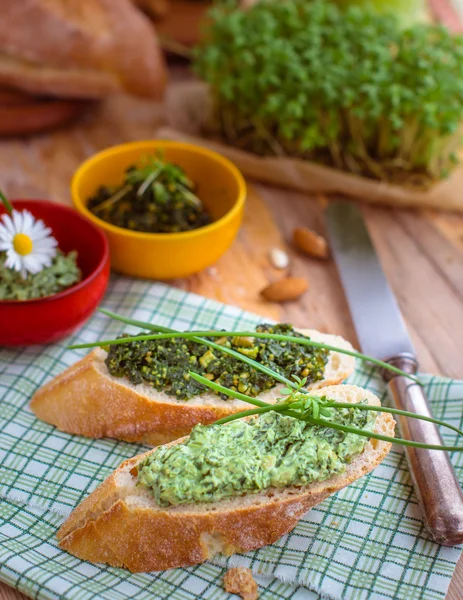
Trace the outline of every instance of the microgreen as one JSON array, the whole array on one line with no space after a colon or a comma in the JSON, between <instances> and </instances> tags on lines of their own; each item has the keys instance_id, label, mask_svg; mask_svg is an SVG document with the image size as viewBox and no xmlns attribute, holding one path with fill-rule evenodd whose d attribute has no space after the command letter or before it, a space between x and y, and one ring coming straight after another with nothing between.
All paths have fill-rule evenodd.
<instances>
[{"instance_id":1,"label":"microgreen","mask_svg":"<svg viewBox=\"0 0 463 600\"><path fill-rule=\"evenodd\" d=\"M287 416L300 419L314 425L322 426L353 434L410 447L451 451L463 451L463 447L432 445L405 439L387 436L377 433L329 421L319 417L323 416L330 417L332 409L349 409L379 412L387 412L434 423L448 428L463 436L463 431L443 421L402 410L389 408L367 404L332 401L325 396L320 397L311 395L305 392L299 391L296 396L294 390L287 390L291 394L272 405L244 395L213 382L193 372L189 372L192 378L213 390L258 407L259 408L237 412L215 422L215 424L225 424L234 420L249 416L258 415L273 410Z\"/></svg>"},{"instance_id":2,"label":"microgreen","mask_svg":"<svg viewBox=\"0 0 463 600\"><path fill-rule=\"evenodd\" d=\"M0 191L0 199L4 206L8 214L12 215L13 208L11 204L1 189Z\"/></svg>"},{"instance_id":3,"label":"microgreen","mask_svg":"<svg viewBox=\"0 0 463 600\"><path fill-rule=\"evenodd\" d=\"M262 0L245 11L240 10L237 2L222 2L211 10L205 35L195 51L195 70L209 86L213 103L210 130L232 144L262 155L286 155L330 164L341 169L383 180L424 186L446 175L455 166L456 154L462 142L463 102L463 36L453 36L442 26L420 23L404 30L393 14L379 15L366 6L353 6L344 10L325 0Z\"/></svg>"}]
</instances>

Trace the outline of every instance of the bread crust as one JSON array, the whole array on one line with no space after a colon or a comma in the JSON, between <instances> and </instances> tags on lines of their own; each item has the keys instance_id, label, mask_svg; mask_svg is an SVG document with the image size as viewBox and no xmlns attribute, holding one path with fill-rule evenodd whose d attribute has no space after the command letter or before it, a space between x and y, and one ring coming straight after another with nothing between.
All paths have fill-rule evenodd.
<instances>
[{"instance_id":1,"label":"bread crust","mask_svg":"<svg viewBox=\"0 0 463 600\"><path fill-rule=\"evenodd\" d=\"M204 403L178 401L161 394L148 396L143 386L130 386L124 378L110 377L104 362L105 353L99 349L91 352L84 358L38 390L32 399L30 407L36 416L66 432L94 438L109 437L156 446L187 435L196 423L207 424L250 407L242 402L221 401L217 399L212 402L205 398ZM313 389L342 382L352 373L355 363L354 358L332 352L325 370L327 378L313 385ZM324 339L335 345L351 346L341 338L309 330L300 330L315 338Z\"/></svg>"},{"instance_id":2,"label":"bread crust","mask_svg":"<svg viewBox=\"0 0 463 600\"><path fill-rule=\"evenodd\" d=\"M103 373L97 350L91 353L40 389L33 397L30 406L37 417L67 432L94 438L112 437L130 442L138 442L150 445L158 445L186 435L196 423L211 423L236 411L226 405L216 406L186 405L186 403L172 403L154 401L131 387L125 385L123 380L118 380Z\"/></svg>"},{"instance_id":3,"label":"bread crust","mask_svg":"<svg viewBox=\"0 0 463 600\"><path fill-rule=\"evenodd\" d=\"M162 55L157 43L155 31L147 18L128 0L23 0L14 3L9 0L0 0L2 15L0 22L0 84L11 86L35 94L82 98L98 98L114 92L125 90L137 95L159 98L163 90L166 76Z\"/></svg>"},{"instance_id":4,"label":"bread crust","mask_svg":"<svg viewBox=\"0 0 463 600\"><path fill-rule=\"evenodd\" d=\"M151 504L135 503L130 498L130 485L136 490L134 469L147 453L127 460L77 507L59 530L57 536L61 548L82 559L92 562L104 562L114 566L124 567L133 572L147 572L197 564L219 553L227 555L252 550L272 543L293 529L301 517L311 508L376 467L389 452L392 444L370 439L362 453L349 464L345 473L301 488L292 487L284 493L274 488L253 497L252 501L241 504L222 501L209 505L205 502L198 511L187 505L166 509L159 508L152 499ZM371 403L379 404L379 400L372 394L353 386L336 386L317 392L350 401L361 394ZM395 421L389 413L378 413L374 430L390 436L394 435ZM121 485L121 478L131 473L132 481Z\"/></svg>"}]
</instances>

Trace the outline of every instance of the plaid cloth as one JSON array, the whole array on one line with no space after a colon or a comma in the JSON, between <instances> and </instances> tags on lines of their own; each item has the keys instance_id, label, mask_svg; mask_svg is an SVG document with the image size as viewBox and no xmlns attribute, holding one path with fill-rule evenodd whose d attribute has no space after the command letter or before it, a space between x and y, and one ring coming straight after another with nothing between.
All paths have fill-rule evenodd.
<instances>
[{"instance_id":1,"label":"plaid cloth","mask_svg":"<svg viewBox=\"0 0 463 600\"><path fill-rule=\"evenodd\" d=\"M154 574L131 574L124 570L86 563L58 550L55 539L56 530L73 508L97 486L121 461L142 451L143 447L108 439L92 440L66 434L36 419L28 407L29 398L38 388L86 353L66 350L66 344L117 336L124 327L100 314L95 314L79 333L59 345L0 351L0 579L34 598L82 600L93 598L116 600L130 599L217 600L232 597L223 591L224 566L242 565L251 567L260 586L260 599L378 599L438 600L444 597L461 549L439 546L431 541L423 527L403 454L399 448L393 450L379 468L310 511L292 532L270 547L193 567ZM103 306L126 315L181 329L249 327L263 319L249 313L162 285L114 277ZM435 415L462 427L463 383L436 377L424 377ZM377 374L369 367L359 366L351 381L384 396L384 386ZM463 474L463 456L453 457L459 474ZM446 443L455 443L457 435L444 433Z\"/></svg>"}]
</instances>

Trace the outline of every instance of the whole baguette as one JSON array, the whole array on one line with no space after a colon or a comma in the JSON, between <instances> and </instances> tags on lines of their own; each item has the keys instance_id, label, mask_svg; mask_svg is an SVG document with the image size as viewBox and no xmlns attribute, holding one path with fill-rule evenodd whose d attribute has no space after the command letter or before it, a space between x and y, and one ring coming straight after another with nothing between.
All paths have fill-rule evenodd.
<instances>
[{"instance_id":1,"label":"whole baguette","mask_svg":"<svg viewBox=\"0 0 463 600\"><path fill-rule=\"evenodd\" d=\"M123 90L140 96L157 97L163 92L165 78L164 62L156 38L156 33L148 18L128 0L27 0L0 0L1 17L0 22L0 84L23 90L33 94L77 98L97 98Z\"/></svg>"},{"instance_id":2,"label":"whole baguette","mask_svg":"<svg viewBox=\"0 0 463 600\"><path fill-rule=\"evenodd\" d=\"M133 385L125 378L110 376L104 361L107 355L103 350L97 349L40 388L32 398L31 408L37 417L67 432L94 438L111 437L131 442L137 442L155 446L187 435L197 423L207 424L234 413L249 408L249 404L236 400L222 400L218 395L210 393L195 397L187 401L179 400L144 384ZM311 389L343 382L352 372L355 365L355 358L335 352L331 352L326 366L324 379L313 385ZM322 341L338 347L352 349L351 345L341 337L322 333L312 330L300 330L315 341ZM264 401L273 402L280 395L279 390L284 386L280 385L257 396Z\"/></svg>"},{"instance_id":3,"label":"whole baguette","mask_svg":"<svg viewBox=\"0 0 463 600\"><path fill-rule=\"evenodd\" d=\"M291 487L283 489L271 488L256 494L250 494L212 503L187 504L163 508L158 505L150 492L136 485L137 465L147 453L125 461L88 497L75 509L57 533L60 547L83 560L127 568L133 572L147 572L187 566L202 562L218 554L230 555L237 552L244 552L270 544L293 529L304 514L327 497L374 469L389 452L392 444L372 439L367 442L362 453L356 456L343 474L301 487ZM355 386L341 385L324 388L314 393L340 401L355 403L365 399L371 404L380 405L379 399L371 393ZM393 437L395 422L390 413L378 413L374 431Z\"/></svg>"}]
</instances>

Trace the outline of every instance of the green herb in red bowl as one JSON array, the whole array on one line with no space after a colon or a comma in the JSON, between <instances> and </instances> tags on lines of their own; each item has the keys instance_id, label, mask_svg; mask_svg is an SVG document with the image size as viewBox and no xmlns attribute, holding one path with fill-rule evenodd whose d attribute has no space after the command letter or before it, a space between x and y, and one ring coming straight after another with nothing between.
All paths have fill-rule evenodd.
<instances>
[{"instance_id":1,"label":"green herb in red bowl","mask_svg":"<svg viewBox=\"0 0 463 600\"><path fill-rule=\"evenodd\" d=\"M105 235L94 225L71 208L52 202L40 200L17 200L10 203L3 198L4 204L0 206L0 346L17 346L54 342L72 333L93 313L105 293L109 276L109 248Z\"/></svg>"}]
</instances>

